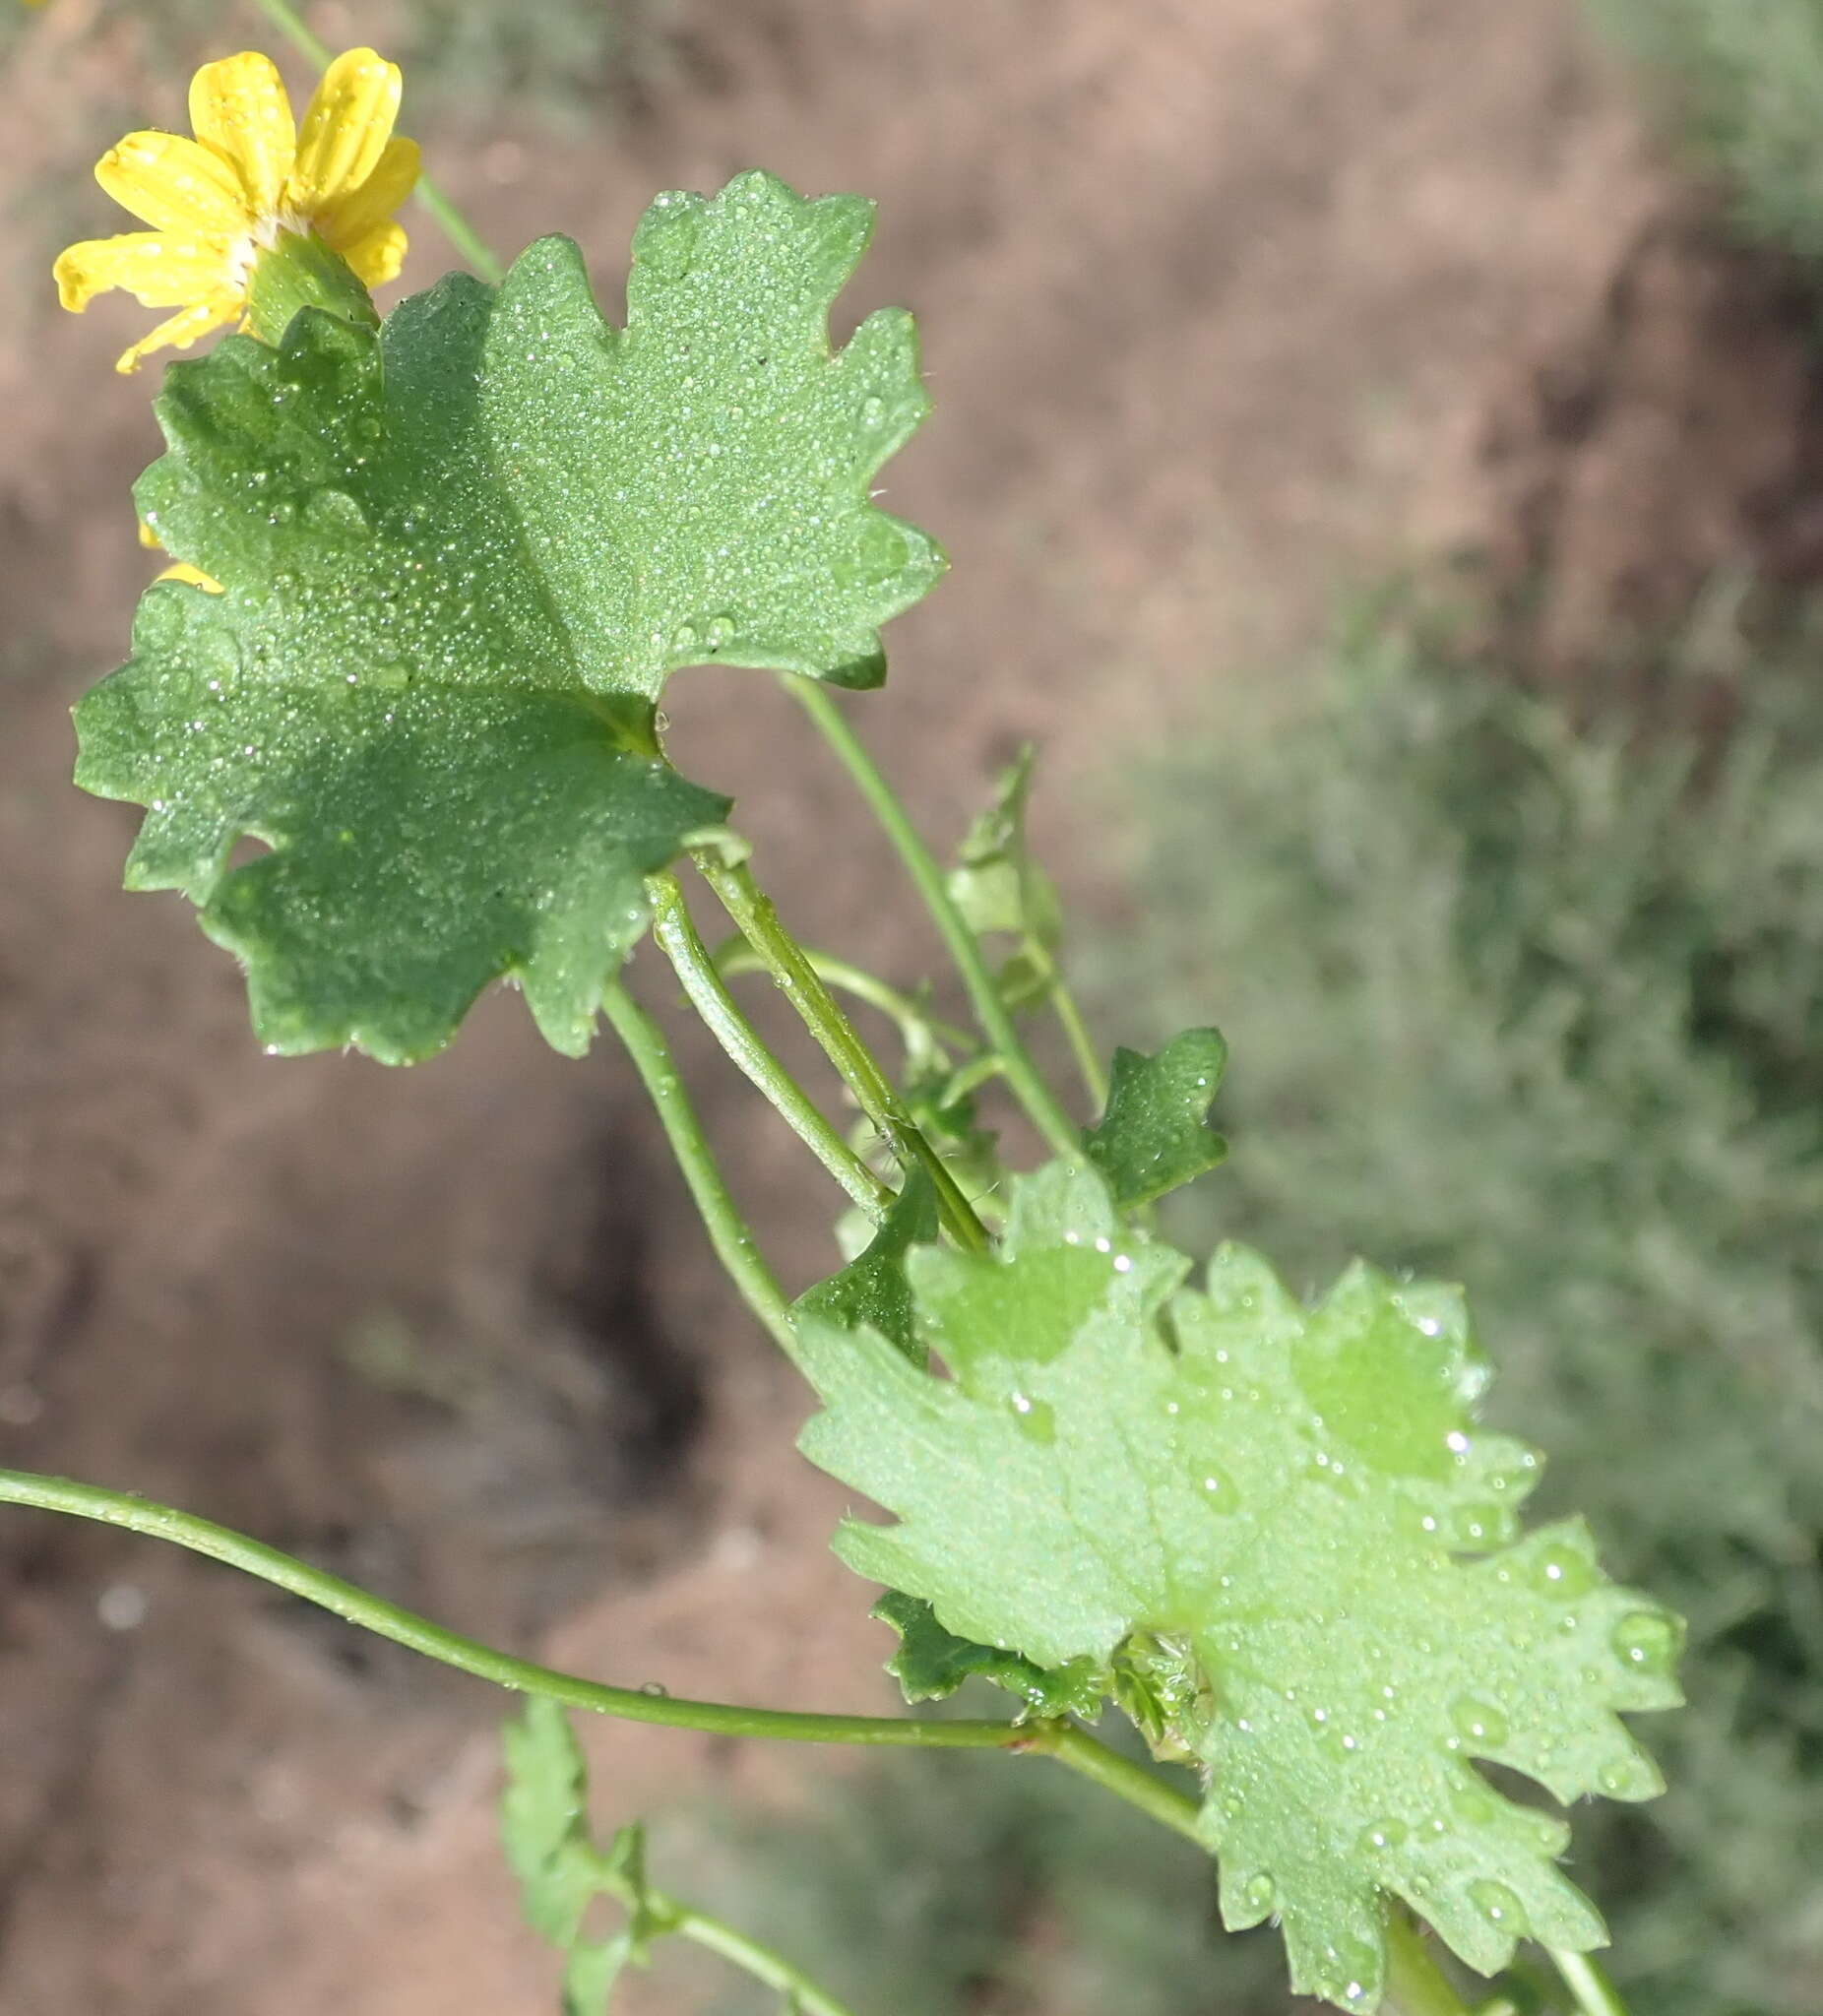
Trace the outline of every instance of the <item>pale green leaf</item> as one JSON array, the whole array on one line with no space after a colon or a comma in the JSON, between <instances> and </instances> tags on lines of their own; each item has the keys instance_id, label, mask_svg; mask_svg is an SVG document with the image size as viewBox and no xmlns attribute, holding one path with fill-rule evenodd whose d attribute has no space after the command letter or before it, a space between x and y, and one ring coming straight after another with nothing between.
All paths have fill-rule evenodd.
<instances>
[{"instance_id":1,"label":"pale green leaf","mask_svg":"<svg viewBox=\"0 0 1823 2016\"><path fill-rule=\"evenodd\" d=\"M926 1247L909 1258L919 1336L950 1376L921 1371L880 1337L807 1322L802 1347L826 1409L804 1431L807 1455L898 1517L890 1527L846 1522L837 1548L859 1573L929 1604L947 1631L1046 1667L1146 1659L1145 1694L1164 1736L1211 1771L1204 1836L1221 1857L1223 1914L1232 1926L1282 1919L1295 1985L1352 2009L1372 2007L1382 1985L1387 1900L1410 1902L1473 1967L1494 1972L1525 1933L1573 1950L1602 1942L1601 1919L1554 1864L1568 1839L1561 1820L1514 1801L1474 1768L1481 1758L1533 1778L1556 1798L1652 1796L1661 1781L1615 1713L1675 1705L1676 1619L1603 1576L1584 1528L1572 1521L1520 1536L1518 1510L1538 1472L1530 1450L1475 1428L1472 1404L1485 1379L1455 1292L1355 1268L1315 1307L1304 1307L1253 1254L1225 1248L1200 1292L1179 1291L1189 1261L1124 1227L1099 1174L1057 1164L1015 1185L1005 1247L988 1258Z\"/></svg>"},{"instance_id":2,"label":"pale green leaf","mask_svg":"<svg viewBox=\"0 0 1823 2016\"><path fill-rule=\"evenodd\" d=\"M1054 951L1062 936L1061 911L1053 884L1032 854L1025 825L1036 751L1028 744L998 780L992 804L974 822L960 849L958 865L947 878L950 893L971 928L978 934L1003 933L1018 936L1042 952Z\"/></svg>"}]
</instances>

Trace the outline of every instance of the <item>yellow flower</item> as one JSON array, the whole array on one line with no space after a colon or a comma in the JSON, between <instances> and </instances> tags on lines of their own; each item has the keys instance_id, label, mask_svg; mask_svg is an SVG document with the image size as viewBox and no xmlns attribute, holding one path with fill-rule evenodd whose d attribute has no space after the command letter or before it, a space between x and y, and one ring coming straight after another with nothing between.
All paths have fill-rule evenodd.
<instances>
[{"instance_id":1,"label":"yellow flower","mask_svg":"<svg viewBox=\"0 0 1823 2016\"><path fill-rule=\"evenodd\" d=\"M205 65L192 80L188 104L196 139L155 131L131 133L102 158L94 172L104 191L155 228L74 245L59 256L54 271L63 307L79 313L101 291L123 287L146 305L180 309L121 356L116 368L133 372L147 353L163 346L182 348L244 313L252 269L283 232L318 235L370 286L396 278L403 262L407 234L391 218L417 180L420 154L414 142L392 136L402 91L401 70L366 47L338 56L322 79L298 131L278 70L267 56L247 52Z\"/></svg>"}]
</instances>

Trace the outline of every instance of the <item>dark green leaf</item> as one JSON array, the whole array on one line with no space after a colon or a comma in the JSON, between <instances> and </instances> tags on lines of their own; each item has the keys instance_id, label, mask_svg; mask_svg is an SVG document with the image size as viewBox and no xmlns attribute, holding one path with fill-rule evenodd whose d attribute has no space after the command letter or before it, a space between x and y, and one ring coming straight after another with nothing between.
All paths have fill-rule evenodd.
<instances>
[{"instance_id":1,"label":"dark green leaf","mask_svg":"<svg viewBox=\"0 0 1823 2016\"><path fill-rule=\"evenodd\" d=\"M938 1622L929 1603L890 1591L874 1606L871 1615L891 1625L900 1635L901 1643L886 1669L897 1677L909 1704L951 1696L969 1677L981 1677L1017 1696L1031 1713L1042 1717L1073 1715L1094 1721L1110 1685L1106 1670L1090 1659L1078 1659L1056 1670L1046 1670L1018 1655L956 1636Z\"/></svg>"},{"instance_id":2,"label":"dark green leaf","mask_svg":"<svg viewBox=\"0 0 1823 2016\"><path fill-rule=\"evenodd\" d=\"M914 1245L936 1240L940 1222L935 1188L923 1170L913 1169L867 1248L841 1271L805 1292L795 1304L796 1314L819 1316L843 1328L869 1326L886 1337L913 1362L922 1365L927 1353L914 1334L912 1292L905 1271L906 1257Z\"/></svg>"},{"instance_id":3,"label":"dark green leaf","mask_svg":"<svg viewBox=\"0 0 1823 2016\"><path fill-rule=\"evenodd\" d=\"M1178 1035L1153 1057L1122 1047L1114 1052L1108 1102L1101 1122L1084 1134L1086 1150L1109 1183L1121 1208L1146 1204L1218 1166L1226 1157L1226 1141L1207 1127L1206 1118L1226 1069L1227 1052L1225 1040L1215 1029L1194 1029Z\"/></svg>"},{"instance_id":4,"label":"dark green leaf","mask_svg":"<svg viewBox=\"0 0 1823 2016\"><path fill-rule=\"evenodd\" d=\"M352 1042L391 1062L436 1050L491 977L514 976L549 1040L570 1053L587 1045L602 987L646 924L642 879L727 809L660 760L653 705L673 667L719 660L869 685L882 675L878 626L925 592L942 565L929 541L868 502L868 480L925 410L909 318L883 310L832 355L827 309L865 245L872 213L856 198L804 201L768 176L743 175L715 200L661 197L637 236L625 333L604 324L568 241L534 244L496 291L458 276L400 306L378 337L317 312L298 316L279 350L239 338L170 369L158 410L171 451L142 478L138 502L163 545L222 587L154 586L141 604L132 660L78 709L84 786L149 808L127 870L130 887L183 889L202 909L205 928L245 962L261 1040L287 1052ZM272 851L230 868L242 837Z\"/></svg>"}]
</instances>

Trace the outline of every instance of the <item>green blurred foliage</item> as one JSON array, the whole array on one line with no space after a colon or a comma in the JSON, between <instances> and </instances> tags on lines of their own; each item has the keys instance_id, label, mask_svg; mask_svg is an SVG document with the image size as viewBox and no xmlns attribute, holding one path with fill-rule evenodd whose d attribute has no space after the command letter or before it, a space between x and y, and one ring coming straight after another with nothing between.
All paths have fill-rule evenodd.
<instances>
[{"instance_id":1,"label":"green blurred foliage","mask_svg":"<svg viewBox=\"0 0 1823 2016\"><path fill-rule=\"evenodd\" d=\"M827 1783L808 1808L775 1816L723 1815L657 1826L669 1867L689 1867L693 1900L757 1932L858 2010L893 2016L957 2016L967 2010L1028 2016L1240 2016L1241 2009L1286 2010L1284 1948L1273 1933L1223 1934L1216 1917L1215 1882L1207 1857L1096 1789L1039 1761L931 1750L892 1756ZM771 2016L773 2001L718 1972L693 2004L710 2016ZM963 1712L1004 1713L1005 1697L967 1689Z\"/></svg>"},{"instance_id":2,"label":"green blurred foliage","mask_svg":"<svg viewBox=\"0 0 1823 2016\"><path fill-rule=\"evenodd\" d=\"M1802 645L1722 693L1664 684L1644 711L1587 721L1470 662L1438 628L1382 606L1362 616L1309 712L1155 762L1136 779L1129 811L1145 834L1145 922L1101 989L1104 1006L1144 1040L1212 1014L1232 1044L1233 1067L1217 1113L1234 1144L1228 1171L1183 1204L1197 1235L1254 1239L1309 1286L1353 1254L1465 1283L1498 1371L1491 1413L1552 1457L1540 1510L1587 1512L1615 1570L1689 1615L1688 1710L1641 1729L1671 1779L1669 1797L1640 1812L1578 1815L1578 1869L1614 1921L1616 1970L1655 2016L1815 2016L1823 1956L1817 1847L1823 1812L1823 694Z\"/></svg>"},{"instance_id":3,"label":"green blurred foliage","mask_svg":"<svg viewBox=\"0 0 1823 2016\"><path fill-rule=\"evenodd\" d=\"M1596 22L1654 75L1669 98L1672 123L1684 132L1693 150L1731 184L1742 220L1751 231L1806 256L1823 253L1823 0L1587 0Z\"/></svg>"}]
</instances>

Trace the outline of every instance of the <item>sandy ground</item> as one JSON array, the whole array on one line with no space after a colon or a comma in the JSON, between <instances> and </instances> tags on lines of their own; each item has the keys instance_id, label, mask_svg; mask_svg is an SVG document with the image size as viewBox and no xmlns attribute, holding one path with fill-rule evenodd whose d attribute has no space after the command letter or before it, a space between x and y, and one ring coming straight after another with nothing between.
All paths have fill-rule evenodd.
<instances>
[{"instance_id":1,"label":"sandy ground","mask_svg":"<svg viewBox=\"0 0 1823 2016\"><path fill-rule=\"evenodd\" d=\"M1029 733L1048 750L1038 830L1069 886L1105 902L1109 859L1076 807L1118 751L1210 717L1210 696L1295 663L1352 581L1467 546L1517 572L1554 562L1549 649L1570 660L1618 603L1647 612L1780 527L1800 566L1815 536L1792 413L1807 397L1777 284L1762 279L1748 367L1693 399L1713 351L1738 348L1743 281L1683 224L1627 101L1555 0L889 0L718 8L700 0L675 81L603 142L554 144L516 128L451 156L447 176L505 245L556 226L579 236L611 302L635 216L659 186L712 187L747 164L881 199L878 243L844 312L904 300L920 313L938 414L890 474L892 503L945 540L956 571L894 634L894 682L864 713L935 832L959 827L992 764ZM124 485L154 449L146 388L107 371L138 310L20 327L0 351L0 588L20 663L0 704L0 1460L134 1486L249 1527L460 1623L600 1674L783 1704L883 1706L882 1634L824 1547L841 1496L789 1452L804 1404L720 1285L614 1057L569 1065L539 1047L515 1000L486 1001L450 1056L409 1074L338 1057L275 1064L252 1045L236 977L175 901L117 892L131 814L69 789L68 699L116 654L142 574ZM259 1590L144 1544L9 1514L0 1527L0 2009L101 2016L538 2015L552 2007L551 1966L519 1928L492 1839L494 1698L363 1644ZM672 689L677 753L691 775L735 789L764 873L803 931L912 978L927 951L835 778L766 679L705 671ZM596 1732L604 1811L623 1817L693 1785L776 1786L780 1760L624 1729ZM788 1155L737 1090L701 1074L765 1236L798 1277L824 1264L827 1233L786 1193ZM72 47L57 6L16 46L8 101L46 130ZM1642 482L1661 500L1646 536L1681 556L1657 582L1610 527ZM444 261L427 222L409 278L427 283ZM358 10L320 8L324 32L352 40Z\"/></svg>"}]
</instances>

